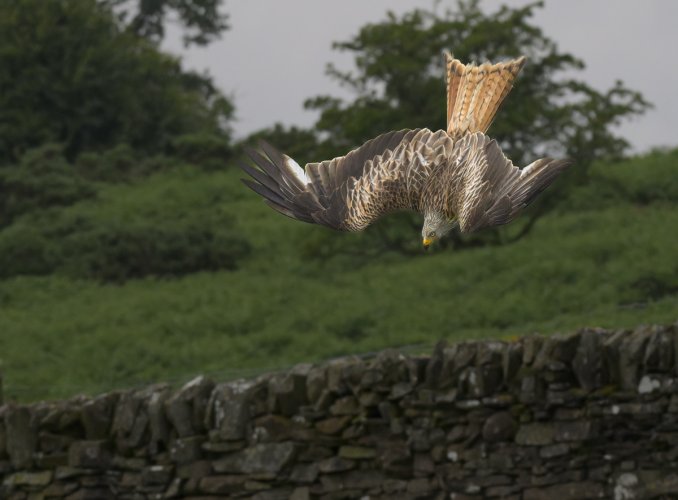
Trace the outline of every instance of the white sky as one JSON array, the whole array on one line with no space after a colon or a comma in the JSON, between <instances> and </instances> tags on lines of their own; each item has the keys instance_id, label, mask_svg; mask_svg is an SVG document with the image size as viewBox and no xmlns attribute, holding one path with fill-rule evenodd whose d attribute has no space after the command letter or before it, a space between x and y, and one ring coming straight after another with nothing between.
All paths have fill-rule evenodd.
<instances>
[{"instance_id":1,"label":"white sky","mask_svg":"<svg viewBox=\"0 0 678 500\"><path fill-rule=\"evenodd\" d=\"M351 96L325 75L325 64L330 61L342 69L352 69L352 56L331 49L332 42L349 40L366 23L383 21L388 9L400 14L418 7L431 8L433 0L226 0L225 7L230 17L231 29L218 41L205 48L183 49L179 32L171 32L164 44L164 49L181 56L186 67L211 73L220 89L235 99L237 121L233 124L237 138L278 121L290 125L311 126L317 118L316 113L304 110L303 102L306 98L322 94L346 97ZM537 9L534 22L558 43L560 50L582 58L588 67L576 76L599 90L609 89L618 78L629 88L640 91L655 107L642 116L624 124L620 130L638 152L657 146L678 146L678 64L676 53L678 46L678 0L546 0L544 9ZM494 11L501 3L516 7L529 3L524 0L485 0L480 4L485 11ZM443 0L440 8L454 7L457 1Z\"/></svg>"}]
</instances>

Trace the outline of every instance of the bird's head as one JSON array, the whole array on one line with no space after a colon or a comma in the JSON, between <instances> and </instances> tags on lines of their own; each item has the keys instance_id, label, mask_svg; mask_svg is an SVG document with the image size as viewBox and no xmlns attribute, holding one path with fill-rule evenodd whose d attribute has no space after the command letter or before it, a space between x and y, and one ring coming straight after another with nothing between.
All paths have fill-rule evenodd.
<instances>
[{"instance_id":1,"label":"bird's head","mask_svg":"<svg viewBox=\"0 0 678 500\"><path fill-rule=\"evenodd\" d=\"M432 212L425 214L423 227L422 230L422 238L424 249L427 249L435 241L446 235L456 224L456 222L447 218L444 214L437 212Z\"/></svg>"}]
</instances>

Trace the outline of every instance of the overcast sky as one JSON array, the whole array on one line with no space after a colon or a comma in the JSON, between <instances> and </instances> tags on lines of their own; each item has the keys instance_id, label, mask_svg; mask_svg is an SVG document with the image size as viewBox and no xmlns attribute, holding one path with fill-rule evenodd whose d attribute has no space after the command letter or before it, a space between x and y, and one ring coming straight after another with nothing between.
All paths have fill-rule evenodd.
<instances>
[{"instance_id":1,"label":"overcast sky","mask_svg":"<svg viewBox=\"0 0 678 500\"><path fill-rule=\"evenodd\" d=\"M230 18L231 29L218 41L205 48L183 49L179 32L171 32L164 44L165 49L182 57L186 67L211 73L220 89L234 98L238 118L234 125L237 138L278 121L290 125L311 126L316 118L316 113L303 110L303 100L321 94L351 96L325 75L326 62L331 61L344 70L352 67L352 55L331 50L332 41L348 40L366 23L383 21L389 9L399 14L420 7L431 8L433 0L227 0L225 6ZM644 115L624 124L620 131L638 152L654 146L678 146L678 64L676 54L678 47L678 0L546 0L544 9L537 9L534 21L558 44L561 51L574 54L584 61L588 67L577 76L599 90L607 90L619 78L631 89L640 91L655 107ZM525 5L525 0L483 0L480 6L489 13L504 3L514 7ZM453 7L457 1L441 1L441 7Z\"/></svg>"}]
</instances>

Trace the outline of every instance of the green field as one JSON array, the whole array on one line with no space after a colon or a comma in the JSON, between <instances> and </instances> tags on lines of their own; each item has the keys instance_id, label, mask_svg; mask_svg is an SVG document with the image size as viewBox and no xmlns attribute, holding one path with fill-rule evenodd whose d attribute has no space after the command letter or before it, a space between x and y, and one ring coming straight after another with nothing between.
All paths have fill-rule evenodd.
<instances>
[{"instance_id":1,"label":"green field","mask_svg":"<svg viewBox=\"0 0 678 500\"><path fill-rule=\"evenodd\" d=\"M330 234L325 229L288 220L269 209L240 183L236 168L207 173L184 165L133 184L103 185L96 197L53 212L26 215L0 233L0 246L30 229L40 245L60 254L64 264L48 276L10 276L0 282L0 347L5 399L30 400L65 397L78 393L93 393L150 382L179 382L200 373L224 379L350 353L361 353L389 347L416 346L427 351L438 339L499 338L536 332L547 334L586 326L629 327L642 323L666 323L678 320L678 150L636 157L622 163L594 165L588 184L577 190L558 210L540 220L528 236L514 243L456 251L443 249L410 257L393 252L357 259L338 253L328 258L316 251L319 241L330 246L335 238L365 238L359 235ZM229 235L245 239L252 249L233 270L201 271L174 278L143 278L113 284L76 278L78 262L69 262L60 227L138 226L142 221L189 226L196 223L228 227Z\"/></svg>"}]
</instances>

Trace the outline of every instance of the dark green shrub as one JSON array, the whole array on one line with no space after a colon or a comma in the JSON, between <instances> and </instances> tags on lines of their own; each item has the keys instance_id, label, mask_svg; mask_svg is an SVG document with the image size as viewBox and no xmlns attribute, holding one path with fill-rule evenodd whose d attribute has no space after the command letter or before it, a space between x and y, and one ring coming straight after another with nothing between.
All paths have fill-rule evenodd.
<instances>
[{"instance_id":1,"label":"dark green shrub","mask_svg":"<svg viewBox=\"0 0 678 500\"><path fill-rule=\"evenodd\" d=\"M177 157L186 162L209 170L214 170L223 168L232 155L233 151L228 141L225 137L209 133L196 133L192 134L186 134L178 137L172 141L171 148L172 153Z\"/></svg>"},{"instance_id":2,"label":"dark green shrub","mask_svg":"<svg viewBox=\"0 0 678 500\"><path fill-rule=\"evenodd\" d=\"M42 275L51 273L54 269L56 256L50 253L51 247L48 239L38 230L27 225L16 225L0 232L0 279L18 275Z\"/></svg>"},{"instance_id":3,"label":"dark green shrub","mask_svg":"<svg viewBox=\"0 0 678 500\"><path fill-rule=\"evenodd\" d=\"M87 152L80 155L75 164L77 170L82 177L92 181L112 183L123 182L131 182L176 165L178 160L159 155L151 156L146 156L135 150L127 144L121 144L102 152Z\"/></svg>"},{"instance_id":4,"label":"dark green shrub","mask_svg":"<svg viewBox=\"0 0 678 500\"><path fill-rule=\"evenodd\" d=\"M96 192L95 186L79 176L75 168L64 158L62 147L57 144L47 144L41 147L29 151L21 159L18 165L13 165L0 168L0 227L8 224L18 216L40 209L49 207L70 205L82 199L94 196Z\"/></svg>"},{"instance_id":5,"label":"dark green shrub","mask_svg":"<svg viewBox=\"0 0 678 500\"><path fill-rule=\"evenodd\" d=\"M216 230L212 227L167 221L163 224L143 223L125 224L115 223L92 227L76 232L63 242L63 267L65 272L76 277L116 282L151 276L179 276L194 272L236 268L238 261L250 251L247 242L232 235L226 230Z\"/></svg>"}]
</instances>

